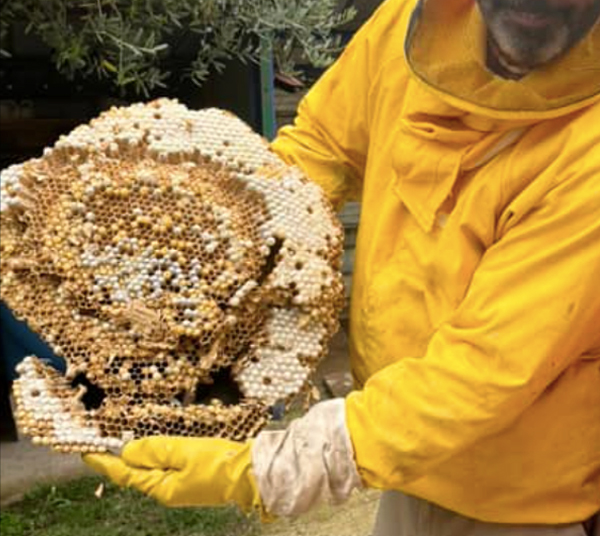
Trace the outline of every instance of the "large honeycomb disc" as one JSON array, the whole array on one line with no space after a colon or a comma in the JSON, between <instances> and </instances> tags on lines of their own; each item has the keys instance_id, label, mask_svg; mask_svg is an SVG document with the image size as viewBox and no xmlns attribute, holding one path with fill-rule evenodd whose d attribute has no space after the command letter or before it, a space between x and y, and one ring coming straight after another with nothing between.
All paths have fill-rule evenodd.
<instances>
[{"instance_id":1,"label":"large honeycomb disc","mask_svg":"<svg viewBox=\"0 0 600 536\"><path fill-rule=\"evenodd\" d=\"M241 439L253 436L267 422L272 405L287 402L305 389L337 326L337 318L344 298L340 270L343 232L320 188L271 152L266 142L234 115L215 109L191 111L173 99L112 109L60 139L39 158L6 168L1 174L1 298L67 362L65 376L32 355L19 364L14 390L20 430L56 450L89 452L120 448L125 440L151 435L214 436Z\"/></svg>"}]
</instances>

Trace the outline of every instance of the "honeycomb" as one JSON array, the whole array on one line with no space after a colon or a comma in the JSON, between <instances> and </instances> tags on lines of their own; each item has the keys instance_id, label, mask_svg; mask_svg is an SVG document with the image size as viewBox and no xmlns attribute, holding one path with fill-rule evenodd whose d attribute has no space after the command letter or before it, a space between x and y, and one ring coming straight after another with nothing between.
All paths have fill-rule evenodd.
<instances>
[{"instance_id":1,"label":"honeycomb","mask_svg":"<svg viewBox=\"0 0 600 536\"><path fill-rule=\"evenodd\" d=\"M337 327L344 294L340 272L343 232L320 188L269 150L267 142L236 116L218 109L191 110L171 99L113 108L61 138L39 158L9 167L0 173L1 197L0 295L14 313L42 337L67 364L64 375L33 355L19 363L14 389L18 427L35 442L63 452L100 452L120 449L127 440L152 435L214 436L240 440L253 436L268 422L271 408L307 390L314 371Z\"/></svg>"}]
</instances>

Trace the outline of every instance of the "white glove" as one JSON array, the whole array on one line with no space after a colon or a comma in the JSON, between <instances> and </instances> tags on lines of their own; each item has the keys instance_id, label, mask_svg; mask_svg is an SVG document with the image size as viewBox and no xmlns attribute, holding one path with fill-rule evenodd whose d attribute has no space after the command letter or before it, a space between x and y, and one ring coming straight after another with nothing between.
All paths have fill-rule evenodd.
<instances>
[{"instance_id":1,"label":"white glove","mask_svg":"<svg viewBox=\"0 0 600 536\"><path fill-rule=\"evenodd\" d=\"M353 448L345 422L345 404L343 399L335 399L316 404L304 417L294 420L285 430L261 432L254 441L252 449L252 460L253 470L263 503L267 511L276 516L295 516L307 511L321 500L338 504L348 499L353 490L363 486L355 465Z\"/></svg>"}]
</instances>

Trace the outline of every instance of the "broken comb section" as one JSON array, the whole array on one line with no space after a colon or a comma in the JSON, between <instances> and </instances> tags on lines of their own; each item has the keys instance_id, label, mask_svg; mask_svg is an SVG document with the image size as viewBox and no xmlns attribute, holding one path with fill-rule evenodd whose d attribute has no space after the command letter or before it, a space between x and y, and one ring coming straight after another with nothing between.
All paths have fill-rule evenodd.
<instances>
[{"instance_id":1,"label":"broken comb section","mask_svg":"<svg viewBox=\"0 0 600 536\"><path fill-rule=\"evenodd\" d=\"M0 293L3 300L66 361L67 373L63 376L32 355L20 365L14 391L21 431L57 450L89 452L118 449L130 439L159 434L224 437L241 440L254 435L267 423L270 408L304 392L337 327L344 296L340 268L343 232L320 188L270 151L267 142L232 114L216 109L193 111L173 100L163 100L112 109L60 139L39 158L4 169L0 175L1 198Z\"/></svg>"}]
</instances>

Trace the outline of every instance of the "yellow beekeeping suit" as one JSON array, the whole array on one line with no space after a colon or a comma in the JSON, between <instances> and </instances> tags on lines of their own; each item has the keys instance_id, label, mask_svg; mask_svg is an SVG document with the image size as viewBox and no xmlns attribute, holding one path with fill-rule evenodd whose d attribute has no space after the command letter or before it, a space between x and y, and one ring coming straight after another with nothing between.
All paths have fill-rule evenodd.
<instances>
[{"instance_id":1,"label":"yellow beekeeping suit","mask_svg":"<svg viewBox=\"0 0 600 536\"><path fill-rule=\"evenodd\" d=\"M563 523L583 520L600 509L600 24L564 57L516 82L498 78L485 68L484 27L473 0L428 0L415 10L415 0L388 0L354 38L342 56L301 102L295 125L282 129L272 148L288 162L299 165L339 207L348 199L361 199L362 206L354 272L351 312L351 362L358 389L346 401L346 417L361 479L370 487L401 490L478 520L508 523Z\"/></svg>"}]
</instances>

